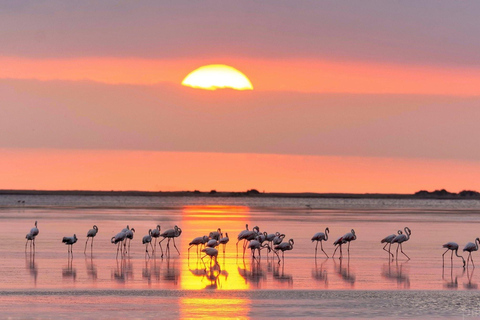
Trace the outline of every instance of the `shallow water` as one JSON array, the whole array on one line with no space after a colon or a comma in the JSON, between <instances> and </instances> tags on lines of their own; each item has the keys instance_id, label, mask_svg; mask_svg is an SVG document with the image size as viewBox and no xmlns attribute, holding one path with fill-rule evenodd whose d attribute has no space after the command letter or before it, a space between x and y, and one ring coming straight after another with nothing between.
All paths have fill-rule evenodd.
<instances>
[{"instance_id":1,"label":"shallow water","mask_svg":"<svg viewBox=\"0 0 480 320\"><path fill-rule=\"evenodd\" d=\"M133 317L156 317L160 314L177 318L257 318L325 317L342 318L426 318L478 317L478 285L480 273L471 267L464 270L459 257L451 263L449 255L442 266L442 243L457 241L461 246L476 238L480 220L475 209L404 209L384 208L367 210L361 209L307 209L251 208L244 206L194 205L165 210L119 208L115 209L95 208L5 208L1 210L0 265L0 310L5 316L48 318L75 313L77 317L91 318L95 314L108 319L126 314ZM261 231L282 232L295 241L294 250L286 252L284 262L279 264L276 256L263 250L260 262L252 259L248 251L243 259L241 243L237 257L235 244L236 236L247 224L251 227L258 225ZM182 235L175 240L181 255L170 244L170 255L161 259L159 248L153 257L147 258L140 238L158 224L165 230L176 225L182 228ZM208 233L219 227L230 235L225 255L220 248L217 266L205 258L205 264L198 258L195 247L188 252L188 244L191 239ZM351 243L350 256L345 249L343 259L326 259L319 247L316 260L311 235L327 227L331 230L329 240L323 244L328 256L333 252L333 240L354 228L358 238ZM406 226L412 230L411 239L404 244L404 251L412 260L400 256L392 262L380 243L380 239ZM116 258L116 249L109 239L128 224L137 231L126 256ZM25 236L36 219L40 230L34 253L28 245L25 253ZM61 243L61 238L74 233L80 238L73 248L73 259L68 258L66 246ZM92 251L89 244L87 254L83 253L87 232L95 223L99 228Z\"/></svg>"}]
</instances>

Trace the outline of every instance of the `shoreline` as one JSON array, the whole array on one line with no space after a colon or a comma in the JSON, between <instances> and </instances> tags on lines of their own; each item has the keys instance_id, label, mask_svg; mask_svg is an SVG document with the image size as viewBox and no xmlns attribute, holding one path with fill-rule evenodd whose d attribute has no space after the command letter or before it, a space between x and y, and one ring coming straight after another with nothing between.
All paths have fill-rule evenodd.
<instances>
[{"instance_id":1,"label":"shoreline","mask_svg":"<svg viewBox=\"0 0 480 320\"><path fill-rule=\"evenodd\" d=\"M131 196L154 197L184 197L188 196L201 197L244 197L275 198L327 198L350 199L428 199L455 200L480 200L480 195L463 196L455 193L441 194L437 192L420 192L413 194L398 194L366 193L361 194L351 193L316 193L312 192L294 193L287 193L265 192L261 193L254 189L243 192L227 191L176 191L137 191L133 190L125 191L102 191L80 190L18 190L4 189L0 191L0 195L39 195L70 196Z\"/></svg>"}]
</instances>

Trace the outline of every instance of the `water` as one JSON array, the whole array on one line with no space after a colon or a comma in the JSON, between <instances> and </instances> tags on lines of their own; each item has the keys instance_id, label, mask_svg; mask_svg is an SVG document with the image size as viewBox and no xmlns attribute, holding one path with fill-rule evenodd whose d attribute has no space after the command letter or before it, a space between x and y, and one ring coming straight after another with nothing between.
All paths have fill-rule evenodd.
<instances>
[{"instance_id":1,"label":"water","mask_svg":"<svg viewBox=\"0 0 480 320\"><path fill-rule=\"evenodd\" d=\"M112 318L125 316L143 318L164 317L183 318L336 318L475 318L479 316L478 272L471 266L464 270L460 258L451 262L449 252L442 267L443 242L456 241L461 247L478 236L480 221L478 201L464 200L320 199L225 197L17 196L0 196L2 232L0 238L0 311L2 316L18 318L49 318L61 316ZM260 262L252 259L248 251L243 259L241 244L237 256L235 244L236 236L247 224L251 227L258 225L262 231L286 233L286 239L295 239L294 250L285 252L285 260L279 264L276 256L263 250ZM147 257L140 239L159 223L163 231L176 225L182 228L182 235L176 240L179 256L171 243L170 255L161 259L159 248L152 258ZM219 227L231 238L225 253L219 248L218 266L211 263L207 256L202 263L193 247L188 255L188 244L191 239L208 233ZM358 238L351 243L350 256L345 249L343 259L326 259L320 249L315 260L311 235L326 228L330 228L329 241L322 243L328 255L333 253L333 240L354 228ZM403 245L411 261L402 256L392 262L380 243L380 239L406 226L412 230L412 238ZM116 256L116 249L109 239L128 224L136 230L129 252L124 258ZM40 232L36 241L36 250L25 249L25 236L36 219ZM85 236L94 223L100 228L91 250L84 256ZM66 246L60 240L75 233L79 239L73 247L73 259L68 258Z\"/></svg>"}]
</instances>

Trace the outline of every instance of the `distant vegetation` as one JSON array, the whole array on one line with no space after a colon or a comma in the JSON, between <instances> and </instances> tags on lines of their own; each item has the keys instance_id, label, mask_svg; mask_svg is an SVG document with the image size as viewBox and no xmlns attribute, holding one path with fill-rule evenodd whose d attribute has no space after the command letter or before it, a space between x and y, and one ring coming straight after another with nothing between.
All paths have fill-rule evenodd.
<instances>
[{"instance_id":1,"label":"distant vegetation","mask_svg":"<svg viewBox=\"0 0 480 320\"><path fill-rule=\"evenodd\" d=\"M415 193L414 195L415 197L424 198L446 198L450 199L467 198L480 198L480 193L476 191L466 190L456 193L449 192L444 189L440 189L442 190L437 190L430 192L425 190L421 190Z\"/></svg>"}]
</instances>

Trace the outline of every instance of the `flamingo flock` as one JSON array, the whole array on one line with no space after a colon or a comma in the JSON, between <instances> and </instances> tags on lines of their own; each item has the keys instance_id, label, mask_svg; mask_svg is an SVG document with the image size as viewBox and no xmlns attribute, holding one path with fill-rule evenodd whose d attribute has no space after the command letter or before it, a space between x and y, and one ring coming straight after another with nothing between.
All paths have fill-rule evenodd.
<instances>
[{"instance_id":1,"label":"flamingo flock","mask_svg":"<svg viewBox=\"0 0 480 320\"><path fill-rule=\"evenodd\" d=\"M237 235L236 249L239 256L238 245L241 241L243 249L242 254L244 258L246 250L250 249L253 260L260 261L262 249L267 249L267 254L273 251L278 259L278 264L285 260L285 252L293 250L295 242L293 238L285 241L286 234L278 232L273 233L261 232L257 225L250 230L247 223L246 228ZM204 258L209 257L211 262L217 263L218 251L217 247L223 245L223 254L230 239L227 233L223 234L221 227L211 232L207 235L196 237L189 242L188 253L188 259L190 259L190 249L195 246L197 251L197 259L200 252L205 254L200 258L204 263ZM147 234L142 238L142 242L145 246L145 256L151 257L148 249L149 245L153 256L156 250L156 241L160 238L159 243L162 259L165 255L170 256L170 241L180 256L180 252L174 240L182 235L182 229L176 225L171 229L161 232L161 228L158 224L154 229L149 229ZM382 249L388 253L389 259L399 258L399 251L409 261L410 257L403 251L403 244L410 239L412 233L409 227L404 227L404 231L400 230L383 238L380 243L385 244ZM451 262L453 266L453 255L462 259L463 267L468 267L470 263L475 268L472 252L478 251L480 243L480 238L476 238L474 242L468 242L462 250L469 253L466 261L458 252L460 246L455 242L448 242L442 246L447 250L442 254L443 266L445 265L445 254L451 250ZM111 238L111 243L116 245L116 259L120 253L122 257L130 251L130 244L134 237L135 229L127 226ZM338 248L340 253L339 260L343 257L342 245L347 245L347 254L350 255L350 244L357 239L356 230L352 230L337 238L333 243L335 247L331 258L335 257ZM328 242L330 231L328 227L322 232L317 232L312 236L311 241L316 243L314 251L317 259L318 245L320 242L320 248L328 260L330 258L323 246L323 242ZM26 235L25 252L29 241L31 250L35 250L35 240L39 233L38 224L36 220L34 225ZM73 246L78 240L76 233L72 236L65 236L62 240L68 247L68 255L73 258ZM91 238L91 253L93 249L93 241L99 230L98 226L94 225L87 233L84 251L86 253L88 242ZM164 253L162 243L167 239L166 253ZM395 255L391 250L393 244L397 244ZM279 257L282 252L282 258Z\"/></svg>"}]
</instances>

